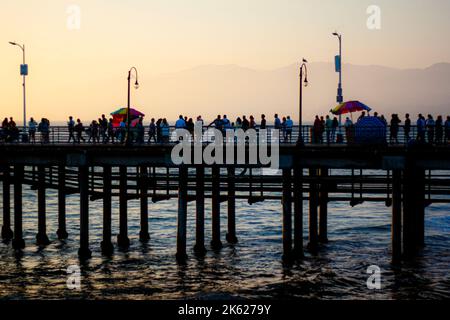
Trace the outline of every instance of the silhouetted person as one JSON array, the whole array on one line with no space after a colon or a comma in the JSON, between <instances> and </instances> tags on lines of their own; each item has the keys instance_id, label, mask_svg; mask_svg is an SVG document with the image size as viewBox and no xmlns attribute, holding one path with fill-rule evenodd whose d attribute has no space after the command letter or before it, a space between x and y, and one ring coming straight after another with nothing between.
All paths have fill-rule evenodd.
<instances>
[{"instance_id":1,"label":"silhouetted person","mask_svg":"<svg viewBox=\"0 0 450 320\"><path fill-rule=\"evenodd\" d=\"M394 143L398 144L398 138L399 126L401 122L397 114L392 114L390 124L390 143Z\"/></svg>"},{"instance_id":2,"label":"silhouetted person","mask_svg":"<svg viewBox=\"0 0 450 320\"><path fill-rule=\"evenodd\" d=\"M157 142L157 138L156 137L157 133L157 129L156 125L155 120L156 119L152 118L150 123L149 125L149 129L148 133L149 137L148 139L148 143L150 143L152 139L153 139L155 143Z\"/></svg>"},{"instance_id":3,"label":"silhouetted person","mask_svg":"<svg viewBox=\"0 0 450 320\"><path fill-rule=\"evenodd\" d=\"M417 140L422 141L420 142L425 142L425 130L426 124L425 119L422 114L419 114L418 117L416 124L417 128Z\"/></svg>"},{"instance_id":4,"label":"silhouetted person","mask_svg":"<svg viewBox=\"0 0 450 320\"><path fill-rule=\"evenodd\" d=\"M436 144L442 144L443 140L444 128L444 124L443 119L441 115L439 115L436 120L435 123L435 138Z\"/></svg>"},{"instance_id":5,"label":"silhouetted person","mask_svg":"<svg viewBox=\"0 0 450 320\"><path fill-rule=\"evenodd\" d=\"M81 139L84 143L86 141L82 135L82 134L84 131L84 127L80 119L77 119L77 124L75 126L75 130L77 137L77 143L81 143Z\"/></svg>"},{"instance_id":6,"label":"silhouetted person","mask_svg":"<svg viewBox=\"0 0 450 320\"><path fill-rule=\"evenodd\" d=\"M445 127L444 132L445 130L445 144L448 144L450 140L450 116L447 116L444 126Z\"/></svg>"},{"instance_id":7,"label":"silhouetted person","mask_svg":"<svg viewBox=\"0 0 450 320\"><path fill-rule=\"evenodd\" d=\"M70 141L72 140L74 144L76 142L74 134L75 122L72 116L70 116L67 125L69 134L68 143L72 142Z\"/></svg>"},{"instance_id":8,"label":"silhouetted person","mask_svg":"<svg viewBox=\"0 0 450 320\"><path fill-rule=\"evenodd\" d=\"M405 116L404 131L405 139L407 143L410 141L411 124L410 115L407 113Z\"/></svg>"},{"instance_id":9,"label":"silhouetted person","mask_svg":"<svg viewBox=\"0 0 450 320\"><path fill-rule=\"evenodd\" d=\"M29 122L28 123L29 137L29 141L33 143L35 143L35 134L37 130L37 125L38 125L36 121L31 117Z\"/></svg>"},{"instance_id":10,"label":"silhouetted person","mask_svg":"<svg viewBox=\"0 0 450 320\"><path fill-rule=\"evenodd\" d=\"M432 144L434 143L435 129L435 122L432 116L429 113L428 118L426 121L426 125L428 141L431 145Z\"/></svg>"}]
</instances>

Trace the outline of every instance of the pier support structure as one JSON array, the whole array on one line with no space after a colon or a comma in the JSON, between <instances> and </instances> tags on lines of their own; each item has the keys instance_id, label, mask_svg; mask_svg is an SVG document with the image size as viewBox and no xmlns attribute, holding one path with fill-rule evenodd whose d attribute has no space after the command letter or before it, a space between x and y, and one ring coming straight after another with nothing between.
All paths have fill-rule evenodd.
<instances>
[{"instance_id":1,"label":"pier support structure","mask_svg":"<svg viewBox=\"0 0 450 320\"><path fill-rule=\"evenodd\" d=\"M119 233L117 237L118 246L125 249L129 247L130 243L128 236L128 219L127 215L128 215L127 209L128 205L127 176L127 166L120 166L119 169Z\"/></svg>"},{"instance_id":2,"label":"pier support structure","mask_svg":"<svg viewBox=\"0 0 450 320\"><path fill-rule=\"evenodd\" d=\"M38 232L36 238L38 246L39 244L44 246L50 244L46 231L46 193L45 176L46 174L44 166L38 166Z\"/></svg>"},{"instance_id":3,"label":"pier support structure","mask_svg":"<svg viewBox=\"0 0 450 320\"><path fill-rule=\"evenodd\" d=\"M303 169L297 166L294 169L294 245L293 254L295 258L301 258L304 256L303 243Z\"/></svg>"},{"instance_id":4,"label":"pier support structure","mask_svg":"<svg viewBox=\"0 0 450 320\"><path fill-rule=\"evenodd\" d=\"M65 166L61 164L58 168L58 228L57 233L58 239L63 240L68 238L68 235L66 227L66 189L65 191L66 183L65 184L66 177Z\"/></svg>"},{"instance_id":5,"label":"pier support structure","mask_svg":"<svg viewBox=\"0 0 450 320\"><path fill-rule=\"evenodd\" d=\"M391 236L392 258L392 263L396 264L400 263L402 254L402 238L401 240L402 232L402 183L401 170L395 169L397 170L393 170L392 181L392 215Z\"/></svg>"},{"instance_id":6,"label":"pier support structure","mask_svg":"<svg viewBox=\"0 0 450 320\"><path fill-rule=\"evenodd\" d=\"M327 243L328 241L327 227L328 223L328 184L322 180L322 183L320 184L319 207L319 232L318 241L322 243ZM325 178L329 176L328 168L320 168L320 177Z\"/></svg>"},{"instance_id":7,"label":"pier support structure","mask_svg":"<svg viewBox=\"0 0 450 320\"><path fill-rule=\"evenodd\" d=\"M11 228L11 205L10 186L11 182L10 171L10 167L6 165L3 169L3 223L1 231L1 236L4 241L10 241L13 237L13 232Z\"/></svg>"},{"instance_id":8,"label":"pier support structure","mask_svg":"<svg viewBox=\"0 0 450 320\"><path fill-rule=\"evenodd\" d=\"M228 173L227 181L228 187L228 195L227 199L228 205L228 231L226 237L227 242L233 244L237 244L238 240L236 236L236 219L235 214L236 208L236 204L235 193L236 195L235 186L235 167L231 167L227 169Z\"/></svg>"},{"instance_id":9,"label":"pier support structure","mask_svg":"<svg viewBox=\"0 0 450 320\"><path fill-rule=\"evenodd\" d=\"M145 166L141 166L139 170L140 170L139 174L140 188L140 211L141 209L140 223L141 229L139 234L139 238L141 242L147 242L150 240L149 229L149 224L148 219L149 221L148 206L148 168Z\"/></svg>"},{"instance_id":10,"label":"pier support structure","mask_svg":"<svg viewBox=\"0 0 450 320\"><path fill-rule=\"evenodd\" d=\"M318 196L317 183L312 180L317 177L317 169L309 169L309 175L312 179L310 183L310 189L309 212L309 239L308 248L311 252L315 253L318 248Z\"/></svg>"},{"instance_id":11,"label":"pier support structure","mask_svg":"<svg viewBox=\"0 0 450 320\"><path fill-rule=\"evenodd\" d=\"M111 204L112 200L112 184L111 180L112 172L111 166L104 166L103 169L103 238L101 243L101 247L102 253L106 255L110 255L113 253L114 249L111 239L112 235L111 226L112 228L112 208Z\"/></svg>"},{"instance_id":12,"label":"pier support structure","mask_svg":"<svg viewBox=\"0 0 450 320\"><path fill-rule=\"evenodd\" d=\"M214 165L212 168L212 235L211 246L213 250L218 250L222 248L222 243L220 239L220 234L221 230L220 225L220 167Z\"/></svg>"},{"instance_id":13,"label":"pier support structure","mask_svg":"<svg viewBox=\"0 0 450 320\"><path fill-rule=\"evenodd\" d=\"M205 168L202 166L198 166L196 169L196 240L194 248L194 251L197 255L202 256L206 254L205 241L204 231L205 225L205 190L204 186L205 172Z\"/></svg>"},{"instance_id":14,"label":"pier support structure","mask_svg":"<svg viewBox=\"0 0 450 320\"><path fill-rule=\"evenodd\" d=\"M14 237L12 243L13 248L17 250L23 249L25 247L25 243L23 237L23 224L22 217L23 213L22 202L22 183L24 175L24 165L18 164L14 166Z\"/></svg>"},{"instance_id":15,"label":"pier support structure","mask_svg":"<svg viewBox=\"0 0 450 320\"><path fill-rule=\"evenodd\" d=\"M182 262L187 259L186 247L187 231L187 198L188 194L187 187L188 185L187 180L188 174L187 167L181 166L179 170L179 178L178 201L178 207L177 230L177 248L176 257L178 261Z\"/></svg>"},{"instance_id":16,"label":"pier support structure","mask_svg":"<svg viewBox=\"0 0 450 320\"><path fill-rule=\"evenodd\" d=\"M79 179L80 203L80 247L78 253L80 259L87 259L91 257L91 251L89 248L89 179L89 168L86 166L79 166Z\"/></svg>"},{"instance_id":17,"label":"pier support structure","mask_svg":"<svg viewBox=\"0 0 450 320\"><path fill-rule=\"evenodd\" d=\"M292 178L291 169L283 169L283 182L282 203L283 211L282 224L282 230L283 256L283 260L290 260L292 257L292 199L291 188Z\"/></svg>"}]
</instances>

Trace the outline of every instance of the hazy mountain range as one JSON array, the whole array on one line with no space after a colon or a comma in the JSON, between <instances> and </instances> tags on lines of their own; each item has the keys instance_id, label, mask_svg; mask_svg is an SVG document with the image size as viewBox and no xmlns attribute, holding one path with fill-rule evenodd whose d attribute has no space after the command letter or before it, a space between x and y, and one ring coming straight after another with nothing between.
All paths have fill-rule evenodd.
<instances>
[{"instance_id":1,"label":"hazy mountain range","mask_svg":"<svg viewBox=\"0 0 450 320\"><path fill-rule=\"evenodd\" d=\"M298 118L298 88L299 76L298 65L294 64L275 70L256 70L233 65L206 65L183 71L159 76L152 79L151 85L150 102L160 110L168 110L168 117L174 119L179 112L192 116L200 114L209 119L218 114L228 114L232 117L244 114L248 115L253 114L259 118L260 113L266 113L271 118L274 112ZM360 100L379 112L385 114L409 112L415 116L417 112L450 115L450 63L440 63L424 69L397 69L379 66L363 66L347 64L343 67L344 100ZM335 71L333 63L309 63L308 68L309 87L304 88L304 120L309 121L317 114L326 114L335 104L338 75Z\"/></svg>"}]
</instances>

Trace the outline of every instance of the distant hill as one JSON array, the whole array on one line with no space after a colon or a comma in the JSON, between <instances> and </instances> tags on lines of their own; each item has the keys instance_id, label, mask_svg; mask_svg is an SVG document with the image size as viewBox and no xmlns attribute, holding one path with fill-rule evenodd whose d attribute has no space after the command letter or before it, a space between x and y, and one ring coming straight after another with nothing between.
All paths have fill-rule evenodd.
<instances>
[{"instance_id":1,"label":"distant hill","mask_svg":"<svg viewBox=\"0 0 450 320\"><path fill-rule=\"evenodd\" d=\"M253 114L259 118L260 113L265 113L271 118L274 112L298 118L298 65L293 64L279 69L266 71L249 69L234 65L206 65L183 71L159 76L151 80L151 92L147 98L157 110L167 110L166 116L170 119L175 119L178 113L194 116L201 113L207 120L218 114L228 114L232 117L244 114L248 115ZM344 100L360 100L382 114L403 113L408 112L414 115L419 112L445 115L450 114L450 63L439 63L425 69L397 69L378 66L363 66L347 64L343 67ZM309 86L304 89L304 120L309 121L317 114L325 115L335 105L337 81L338 77L332 63L309 63L308 68Z\"/></svg>"}]
</instances>

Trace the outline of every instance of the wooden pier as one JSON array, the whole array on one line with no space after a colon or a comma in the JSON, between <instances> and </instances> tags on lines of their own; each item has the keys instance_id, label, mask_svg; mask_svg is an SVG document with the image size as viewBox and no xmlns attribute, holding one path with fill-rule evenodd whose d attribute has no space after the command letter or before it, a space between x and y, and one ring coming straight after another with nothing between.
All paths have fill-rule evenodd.
<instances>
[{"instance_id":1,"label":"wooden pier","mask_svg":"<svg viewBox=\"0 0 450 320\"><path fill-rule=\"evenodd\" d=\"M48 244L46 213L46 189L53 189L58 191L58 239L68 238L66 224L66 195L78 194L80 198L80 237L79 256L84 259L91 257L89 238L89 201L103 201L103 237L100 250L106 255L112 255L115 245L126 249L130 244L128 229L128 200L140 199L140 226L139 239L144 242L151 241L151 227L148 222L152 213L149 201L154 203L178 198L177 245L177 259L183 262L188 256L187 237L195 237L194 254L204 255L208 249L221 250L223 240L235 245L239 238L235 207L237 199L245 199L251 204L269 200L280 200L280 216L283 258L288 261L302 258L305 247L315 253L322 242L327 243L328 204L333 201L345 201L354 206L367 201L383 202L392 209L392 261L396 263L413 258L424 242L424 209L432 203L450 203L450 171L450 148L444 146L424 147L389 146L369 147L340 145L299 147L291 144L280 146L280 172L271 172L263 164L216 165L174 165L171 159L172 144L131 146L113 145L52 145L2 144L0 148L2 155L0 159L1 182L3 186L3 223L0 236L17 250L24 249L22 217L22 188L27 185L37 192L38 232L35 242L42 247ZM119 199L119 233L116 241L112 241L112 202L113 197ZM187 235L188 202L195 202L195 235ZM205 245L205 217L208 213L212 218L212 232L209 246ZM221 219L227 218L227 238L221 239ZM306 209L309 213L308 226L303 226L303 215ZM303 242L304 229L308 230L309 240L306 246ZM211 212L205 212L205 203L211 201ZM227 212L221 212L221 205L227 202ZM303 201L309 201L308 207L304 208ZM11 200L15 204L11 213ZM14 196L9 196L12 187Z\"/></svg>"}]
</instances>

